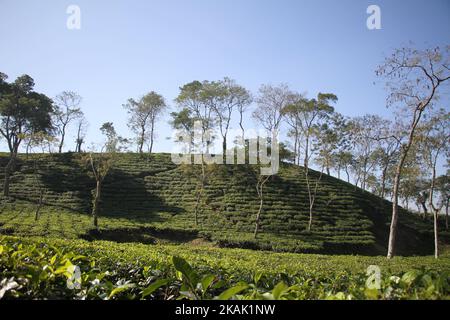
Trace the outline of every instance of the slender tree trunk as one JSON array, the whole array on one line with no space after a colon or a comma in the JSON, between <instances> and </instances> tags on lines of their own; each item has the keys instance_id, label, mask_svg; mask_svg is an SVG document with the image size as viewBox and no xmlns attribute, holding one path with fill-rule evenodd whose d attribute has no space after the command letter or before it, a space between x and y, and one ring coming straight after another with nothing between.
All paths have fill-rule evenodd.
<instances>
[{"instance_id":1,"label":"slender tree trunk","mask_svg":"<svg viewBox=\"0 0 450 320\"><path fill-rule=\"evenodd\" d=\"M436 210L434 210L434 241L435 251L434 256L435 254L435 259L438 259L439 255L439 251L438 234L438 211Z\"/></svg>"},{"instance_id":2,"label":"slender tree trunk","mask_svg":"<svg viewBox=\"0 0 450 320\"><path fill-rule=\"evenodd\" d=\"M94 200L93 205L92 213L93 219L93 223L94 227L98 230L98 219L99 203L101 195L101 182L99 178L96 183L96 188Z\"/></svg>"},{"instance_id":3,"label":"slender tree trunk","mask_svg":"<svg viewBox=\"0 0 450 320\"><path fill-rule=\"evenodd\" d=\"M386 178L387 166L384 166L383 170L382 171L382 175L381 188L382 186L381 193L381 198L383 198L385 197L385 193L386 187L385 189L386 183Z\"/></svg>"},{"instance_id":4,"label":"slender tree trunk","mask_svg":"<svg viewBox=\"0 0 450 320\"><path fill-rule=\"evenodd\" d=\"M420 118L423 111L416 110L414 114L412 123L411 128L409 134L408 141L402 152L395 172L393 190L392 199L393 197L392 206L392 215L389 235L388 248L387 258L390 259L394 257L395 253L396 235L397 231L398 213L398 205L399 191L400 179L404 163L408 154L410 148L413 142L415 130Z\"/></svg>"},{"instance_id":5,"label":"slender tree trunk","mask_svg":"<svg viewBox=\"0 0 450 320\"><path fill-rule=\"evenodd\" d=\"M152 120L150 136L150 142L149 153L151 154L153 149L154 139L154 120Z\"/></svg>"},{"instance_id":6,"label":"slender tree trunk","mask_svg":"<svg viewBox=\"0 0 450 320\"><path fill-rule=\"evenodd\" d=\"M222 153L224 161L224 163L226 163L225 161L226 157L227 145L227 136L226 133L223 137L222 148L222 152L224 153Z\"/></svg>"},{"instance_id":7,"label":"slender tree trunk","mask_svg":"<svg viewBox=\"0 0 450 320\"><path fill-rule=\"evenodd\" d=\"M141 132L139 140L138 148L138 152L142 154L143 152L143 148L145 140L145 125L141 125Z\"/></svg>"},{"instance_id":8,"label":"slender tree trunk","mask_svg":"<svg viewBox=\"0 0 450 320\"><path fill-rule=\"evenodd\" d=\"M449 226L448 228L449 223L448 222L448 218L449 204L450 198L447 198L446 203L446 211L445 220L446 226L446 230L448 230Z\"/></svg>"},{"instance_id":9,"label":"slender tree trunk","mask_svg":"<svg viewBox=\"0 0 450 320\"><path fill-rule=\"evenodd\" d=\"M263 199L261 195L260 199L260 203L258 211L256 217L255 223L254 238L255 239L257 238L257 234L259 230L260 224L260 217L263 206Z\"/></svg>"},{"instance_id":10,"label":"slender tree trunk","mask_svg":"<svg viewBox=\"0 0 450 320\"><path fill-rule=\"evenodd\" d=\"M200 203L201 198L204 190L205 185L206 173L203 161L203 157L202 160L201 167L200 188L197 192L196 199L196 204L194 210L194 218L195 226L198 226L199 224L198 218L198 214Z\"/></svg>"},{"instance_id":11,"label":"slender tree trunk","mask_svg":"<svg viewBox=\"0 0 450 320\"><path fill-rule=\"evenodd\" d=\"M243 114L244 113L240 112L240 118L239 123L242 133L242 140L244 143L244 148L245 146L245 131L243 125Z\"/></svg>"},{"instance_id":12,"label":"slender tree trunk","mask_svg":"<svg viewBox=\"0 0 450 320\"><path fill-rule=\"evenodd\" d=\"M260 225L260 219L262 211L263 205L263 188L265 184L268 180L270 176L266 176L266 177L259 176L258 182L256 187L258 196L260 200L260 203L258 211L256 217L255 222L254 239L256 239L259 231Z\"/></svg>"},{"instance_id":13,"label":"slender tree trunk","mask_svg":"<svg viewBox=\"0 0 450 320\"><path fill-rule=\"evenodd\" d=\"M9 195L10 183L10 176L12 171L15 166L16 156L17 158L17 153L13 151L10 155L10 159L5 167L5 171L4 172L5 176L4 179L4 183L3 192L5 197L8 197Z\"/></svg>"},{"instance_id":14,"label":"slender tree trunk","mask_svg":"<svg viewBox=\"0 0 450 320\"><path fill-rule=\"evenodd\" d=\"M62 153L62 149L64 144L65 134L65 125L63 125L63 127L61 131L61 139L58 150L59 153Z\"/></svg>"},{"instance_id":15,"label":"slender tree trunk","mask_svg":"<svg viewBox=\"0 0 450 320\"><path fill-rule=\"evenodd\" d=\"M38 220L40 216L40 212L42 205L43 201L43 197L44 191L42 190L40 190L39 200L38 205L35 212L35 221L37 221Z\"/></svg>"}]
</instances>

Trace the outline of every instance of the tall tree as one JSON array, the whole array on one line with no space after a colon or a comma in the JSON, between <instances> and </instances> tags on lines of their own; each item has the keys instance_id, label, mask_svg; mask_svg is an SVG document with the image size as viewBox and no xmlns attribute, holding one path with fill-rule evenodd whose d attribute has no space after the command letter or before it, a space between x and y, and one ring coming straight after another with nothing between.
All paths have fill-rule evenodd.
<instances>
[{"instance_id":1,"label":"tall tree","mask_svg":"<svg viewBox=\"0 0 450 320\"><path fill-rule=\"evenodd\" d=\"M185 108L177 112L171 112L170 117L171 115L171 119L169 122L172 127L178 131L179 136L177 136L175 142L179 142L185 144L186 148L185 152L190 153L193 151L194 145L194 124L196 120L192 115L191 110Z\"/></svg>"},{"instance_id":2,"label":"tall tree","mask_svg":"<svg viewBox=\"0 0 450 320\"><path fill-rule=\"evenodd\" d=\"M205 93L205 86L210 86L208 81L199 82L201 81L193 81L184 85L180 88L180 92L175 101L181 109L188 109L192 117L199 121L201 129L201 135L202 139L200 149L201 153L208 152L213 138L207 136L207 132L215 127L216 121L212 98L209 94Z\"/></svg>"},{"instance_id":3,"label":"tall tree","mask_svg":"<svg viewBox=\"0 0 450 320\"><path fill-rule=\"evenodd\" d=\"M303 149L305 178L307 184L309 204L309 217L308 230L311 230L313 221L313 209L317 192L321 177L322 178L323 166L319 177L313 184L309 174L309 165L312 155L312 140L318 137L318 129L328 120L330 115L335 111L331 104L337 101L337 96L329 93L319 93L316 99L308 99L301 97L281 109L283 114L294 112L298 118L300 131L304 141Z\"/></svg>"},{"instance_id":4,"label":"tall tree","mask_svg":"<svg viewBox=\"0 0 450 320\"><path fill-rule=\"evenodd\" d=\"M437 174L436 173L437 163L440 156L449 153L450 129L449 125L450 121L450 113L442 109L437 112L435 112L429 121L425 122L423 126L419 130L418 140L421 140L420 147L426 165L431 173L428 199L429 203L429 208L433 210L434 232L435 258L437 259L439 255L438 230L438 215L444 205L444 201L437 205L437 198L435 195Z\"/></svg>"},{"instance_id":5,"label":"tall tree","mask_svg":"<svg viewBox=\"0 0 450 320\"><path fill-rule=\"evenodd\" d=\"M53 122L55 126L59 136L60 141L58 149L59 153L61 153L64 144L66 133L67 128L70 122L71 122L82 117L83 113L79 107L83 98L75 92L71 91L64 91L56 96L54 100L55 104L54 117Z\"/></svg>"},{"instance_id":6,"label":"tall tree","mask_svg":"<svg viewBox=\"0 0 450 320\"><path fill-rule=\"evenodd\" d=\"M224 156L226 155L227 147L227 136L230 126L230 122L232 118L232 115L235 110L239 111L240 119L239 123L242 131L242 140L244 137L244 133L245 133L242 122L242 114L247 106L251 103L251 97L248 91L243 87L239 85L233 80L225 77L223 80L216 82L208 83L206 86L206 95L211 102L211 106L214 110L217 116L219 128L222 138L222 151Z\"/></svg>"},{"instance_id":7,"label":"tall tree","mask_svg":"<svg viewBox=\"0 0 450 320\"><path fill-rule=\"evenodd\" d=\"M147 94L137 101L133 99L129 99L124 108L128 110L130 117L128 121L128 125L133 132L137 134L138 151L143 154L143 147L147 140L149 140L149 153L152 153L154 140L154 132L156 120L166 108L166 104L163 96L153 91L152 91Z\"/></svg>"},{"instance_id":8,"label":"tall tree","mask_svg":"<svg viewBox=\"0 0 450 320\"><path fill-rule=\"evenodd\" d=\"M367 114L363 116L353 118L350 124L353 146L352 151L354 155L355 163L354 167L356 175L356 186L359 182L361 189L366 189L366 183L367 177L371 174L377 163L374 151L376 150L381 135L386 125L386 123L384 119L377 115Z\"/></svg>"},{"instance_id":9,"label":"tall tree","mask_svg":"<svg viewBox=\"0 0 450 320\"><path fill-rule=\"evenodd\" d=\"M393 193L392 216L389 237L387 258L392 258L395 253L395 249L398 218L398 197L400 180L404 163L414 140L416 129L419 124L423 114L427 109L431 107L437 98L439 89L443 84L447 84L450 77L450 45L443 49L437 47L433 49L418 50L405 47L394 51L379 67L376 72L377 75L385 78L388 92L388 96L387 100L388 106L394 106L401 109L403 118L409 122L408 128L408 134L402 139L400 156L398 160L394 176Z\"/></svg>"},{"instance_id":10,"label":"tall tree","mask_svg":"<svg viewBox=\"0 0 450 320\"><path fill-rule=\"evenodd\" d=\"M5 175L3 192L5 196L9 195L10 174L14 168L19 148L26 136L39 132L51 134L53 129L51 121L51 116L53 112L53 104L52 100L43 94L34 91L34 81L29 75L23 75L17 78L13 83L6 83L6 75L1 74L0 79L0 132L7 142L10 154L10 159L5 168Z\"/></svg>"},{"instance_id":11,"label":"tall tree","mask_svg":"<svg viewBox=\"0 0 450 320\"><path fill-rule=\"evenodd\" d=\"M82 152L82 146L85 141L87 128L88 127L88 123L84 115L82 115L82 116L78 118L77 125L77 133L75 142L76 144L75 152L80 153Z\"/></svg>"},{"instance_id":12,"label":"tall tree","mask_svg":"<svg viewBox=\"0 0 450 320\"><path fill-rule=\"evenodd\" d=\"M257 107L253 112L252 116L258 123L262 125L264 129L271 133L275 130L278 130L283 116L283 109L292 103L295 96L286 84L281 84L277 86L267 85L262 85L259 89L256 99Z\"/></svg>"},{"instance_id":13,"label":"tall tree","mask_svg":"<svg viewBox=\"0 0 450 320\"><path fill-rule=\"evenodd\" d=\"M105 122L99 129L106 138L106 140L98 152L89 152L83 159L86 164L90 169L95 180L96 184L95 190L93 194L92 208L93 226L98 232L98 218L100 210L100 202L102 194L102 190L103 182L105 178L114 166L117 153L126 148L127 140L117 135L116 131L112 122Z\"/></svg>"}]
</instances>

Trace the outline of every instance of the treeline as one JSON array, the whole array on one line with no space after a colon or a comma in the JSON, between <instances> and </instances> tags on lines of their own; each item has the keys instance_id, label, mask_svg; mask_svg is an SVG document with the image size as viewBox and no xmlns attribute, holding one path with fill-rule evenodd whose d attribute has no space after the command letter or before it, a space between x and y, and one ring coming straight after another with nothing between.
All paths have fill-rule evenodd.
<instances>
[{"instance_id":1,"label":"treeline","mask_svg":"<svg viewBox=\"0 0 450 320\"><path fill-rule=\"evenodd\" d=\"M450 78L449 48L436 48L422 50L403 48L395 50L377 69L376 73L386 85L387 103L392 110L392 117L388 119L372 114L351 118L337 112L334 107L339 98L332 93L321 93L311 98L297 92L286 85L262 85L255 95L234 80L227 78L215 81L193 81L182 86L175 101L178 110L170 113L169 124L191 138L184 142L188 151L209 150L215 141L221 141L223 156L230 149L228 136L234 120L241 132L240 141L249 144L244 123L245 115L251 112L252 119L269 133L286 131L286 141L279 145L282 159L304 167L308 191L310 214L309 230L313 223L314 202L322 174L334 175L393 202L393 208L388 257L394 256L399 199L407 209L414 203L425 220L430 212L434 218L436 257L438 253L437 223L439 214L444 208L446 224L448 229L449 185L449 173L437 176L437 170L442 163L448 168L450 131L448 106L439 103L440 94L444 94ZM10 159L5 169L3 193L8 197L10 176L14 168L19 148L24 145L27 153L35 149L51 152L56 145L59 153L63 151L69 125L76 129L76 152L82 152L86 137L87 121L80 107L83 99L77 93L66 91L51 99L44 94L34 91L34 80L26 74L9 83L5 74L0 73L0 132L9 148ZM98 152L86 154L86 162L97 182L93 213L96 222L98 199L101 192L101 183L113 164L114 154L128 149L134 143L140 153L153 151L156 125L168 111L168 105L162 95L152 91L137 99L130 98L123 106L128 113L128 126L135 136L131 139L121 137L116 133L113 123L105 122L100 129L107 139ZM269 177L258 174L256 189L261 202L255 225L255 238L258 232L263 203L263 188ZM202 161L198 189L196 193L199 207L208 174L206 163ZM201 124L202 140L198 146L193 137L196 122ZM319 178L312 179L308 173L311 166L321 172ZM209 138L206 133L214 129L221 135ZM195 215L197 224L197 205Z\"/></svg>"}]
</instances>

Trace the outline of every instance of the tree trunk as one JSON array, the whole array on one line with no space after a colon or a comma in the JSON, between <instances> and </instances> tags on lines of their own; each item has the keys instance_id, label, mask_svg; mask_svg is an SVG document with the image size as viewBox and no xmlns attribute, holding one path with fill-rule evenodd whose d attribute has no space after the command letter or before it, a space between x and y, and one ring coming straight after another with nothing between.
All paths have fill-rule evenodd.
<instances>
[{"instance_id":1,"label":"tree trunk","mask_svg":"<svg viewBox=\"0 0 450 320\"><path fill-rule=\"evenodd\" d=\"M15 152L14 152L10 154L10 159L5 167L5 172L3 192L5 197L8 197L9 195L10 181L10 176L13 169L15 165L16 157L17 156Z\"/></svg>"},{"instance_id":2,"label":"tree trunk","mask_svg":"<svg viewBox=\"0 0 450 320\"><path fill-rule=\"evenodd\" d=\"M98 219L99 203L101 195L101 181L99 180L97 180L96 185L96 189L93 204L92 214L93 218L93 223L94 227L98 230Z\"/></svg>"},{"instance_id":3,"label":"tree trunk","mask_svg":"<svg viewBox=\"0 0 450 320\"><path fill-rule=\"evenodd\" d=\"M138 151L139 153L143 153L143 147L145 139L145 126L141 126L141 135L139 140Z\"/></svg>"},{"instance_id":4,"label":"tree trunk","mask_svg":"<svg viewBox=\"0 0 450 320\"><path fill-rule=\"evenodd\" d=\"M240 112L240 118L239 123L242 133L242 140L244 143L244 148L245 146L245 132L242 121L243 121L243 114L244 113Z\"/></svg>"},{"instance_id":5,"label":"tree trunk","mask_svg":"<svg viewBox=\"0 0 450 320\"><path fill-rule=\"evenodd\" d=\"M61 133L61 139L58 150L59 153L62 153L62 149L64 144L65 134L65 126L64 126Z\"/></svg>"},{"instance_id":6,"label":"tree trunk","mask_svg":"<svg viewBox=\"0 0 450 320\"><path fill-rule=\"evenodd\" d=\"M263 205L263 200L262 195L260 199L260 204L259 209L257 213L255 222L254 239L258 238L257 237L257 234L259 230L260 224L260 217Z\"/></svg>"},{"instance_id":7,"label":"tree trunk","mask_svg":"<svg viewBox=\"0 0 450 320\"><path fill-rule=\"evenodd\" d=\"M154 122L152 122L150 137L150 142L149 153L151 154L153 149L154 139Z\"/></svg>"},{"instance_id":8,"label":"tree trunk","mask_svg":"<svg viewBox=\"0 0 450 320\"><path fill-rule=\"evenodd\" d=\"M256 239L259 231L260 225L260 219L263 206L263 189L264 185L268 180L270 176L266 176L266 177L259 176L258 182L256 187L258 196L260 200L260 204L256 217L255 222L254 239Z\"/></svg>"},{"instance_id":9,"label":"tree trunk","mask_svg":"<svg viewBox=\"0 0 450 320\"><path fill-rule=\"evenodd\" d=\"M438 210L434 210L434 238L435 254L435 259L438 259L439 255L439 251L438 236Z\"/></svg>"},{"instance_id":10,"label":"tree trunk","mask_svg":"<svg viewBox=\"0 0 450 320\"><path fill-rule=\"evenodd\" d=\"M390 259L394 256L395 252L395 245L397 228L398 216L398 199L400 180L401 175L404 163L408 154L410 148L413 142L415 130L420 120L425 105L420 109L416 109L414 113L410 131L408 137L408 141L405 147L402 151L396 170L394 179L392 208L392 216L389 235L388 248L387 258Z\"/></svg>"},{"instance_id":11,"label":"tree trunk","mask_svg":"<svg viewBox=\"0 0 450 320\"><path fill-rule=\"evenodd\" d=\"M224 153L222 153L224 161L224 163L226 163L226 159L227 143L227 135L224 135L223 137L222 148L222 152Z\"/></svg>"},{"instance_id":12,"label":"tree trunk","mask_svg":"<svg viewBox=\"0 0 450 320\"><path fill-rule=\"evenodd\" d=\"M40 211L42 206L43 200L43 195L44 191L42 190L40 190L40 193L38 205L35 212L35 221L37 221L39 219L40 215Z\"/></svg>"},{"instance_id":13,"label":"tree trunk","mask_svg":"<svg viewBox=\"0 0 450 320\"><path fill-rule=\"evenodd\" d=\"M446 205L446 211L445 220L446 226L446 230L448 230L448 216L449 206L449 202L450 198L447 198Z\"/></svg>"},{"instance_id":14,"label":"tree trunk","mask_svg":"<svg viewBox=\"0 0 450 320\"><path fill-rule=\"evenodd\" d=\"M381 193L381 198L384 198L385 197L385 193L386 179L387 166L385 166L382 171L382 175L381 188L382 186Z\"/></svg>"}]
</instances>

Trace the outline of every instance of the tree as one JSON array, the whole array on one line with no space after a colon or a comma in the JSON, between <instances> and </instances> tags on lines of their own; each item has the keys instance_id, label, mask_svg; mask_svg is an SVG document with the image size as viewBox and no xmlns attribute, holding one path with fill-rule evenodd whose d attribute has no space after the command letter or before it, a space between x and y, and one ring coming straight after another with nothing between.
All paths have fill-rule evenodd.
<instances>
[{"instance_id":1,"label":"tree","mask_svg":"<svg viewBox=\"0 0 450 320\"><path fill-rule=\"evenodd\" d=\"M217 116L220 131L222 138L222 147L223 155L225 158L227 147L227 137L233 112L237 109L240 114L240 122L239 122L242 132L242 139L244 139L244 130L242 122L242 114L251 101L251 97L248 91L243 87L239 85L233 80L225 77L223 80L216 82L210 82L205 85L205 96L214 110Z\"/></svg>"},{"instance_id":2,"label":"tree","mask_svg":"<svg viewBox=\"0 0 450 320\"><path fill-rule=\"evenodd\" d=\"M200 149L201 152L208 151L209 147L212 142L213 137L207 137L207 132L214 127L215 123L214 113L214 109L212 105L211 98L205 94L205 86L209 85L208 81L201 82L197 81L193 81L182 86L179 94L175 100L178 105L182 110L185 109L189 110L190 115L198 121L200 122L202 139Z\"/></svg>"},{"instance_id":3,"label":"tree","mask_svg":"<svg viewBox=\"0 0 450 320\"><path fill-rule=\"evenodd\" d=\"M379 131L374 138L378 142L374 151L373 159L381 172L381 186L379 196L384 198L386 194L386 187L387 175L390 169L395 164L395 160L398 156L398 153L400 144L397 138L399 129L395 127L393 122L389 120L384 119L378 129Z\"/></svg>"},{"instance_id":4,"label":"tree","mask_svg":"<svg viewBox=\"0 0 450 320\"><path fill-rule=\"evenodd\" d=\"M41 159L40 155L37 152L33 157L33 172L35 187L38 192L38 200L37 205L35 211L35 222L40 218L40 214L42 206L44 202L44 195L47 190L41 180L39 176L39 172L38 163ZM52 136L41 132L37 132L25 137L28 141L27 146L31 153L36 148L40 148L44 149L46 145L53 142L55 138Z\"/></svg>"},{"instance_id":5,"label":"tree","mask_svg":"<svg viewBox=\"0 0 450 320\"><path fill-rule=\"evenodd\" d=\"M384 134L384 129L387 124L384 119L376 115L365 114L367 115L353 118L350 123L350 130L352 138L353 147L352 149L355 161L354 164L354 170L356 174L356 186L359 182L362 189L366 189L366 184L367 178L372 172L377 162L376 154L374 152L378 146L377 141L380 141L380 135Z\"/></svg>"},{"instance_id":6,"label":"tree","mask_svg":"<svg viewBox=\"0 0 450 320\"><path fill-rule=\"evenodd\" d=\"M122 137L118 136L112 122L106 122L100 127L101 133L107 137L99 152L89 152L83 159L90 169L94 177L96 184L95 190L93 196L93 204L92 208L93 226L98 232L98 218L100 206L100 202L102 191L102 185L105 178L114 166L116 154L125 148L128 141Z\"/></svg>"},{"instance_id":7,"label":"tree","mask_svg":"<svg viewBox=\"0 0 450 320\"><path fill-rule=\"evenodd\" d=\"M259 90L258 95L256 98L257 107L251 116L271 134L274 130L278 130L283 116L283 110L293 102L294 94L288 87L286 84L281 84L277 86L267 85L262 85Z\"/></svg>"},{"instance_id":8,"label":"tree","mask_svg":"<svg viewBox=\"0 0 450 320\"><path fill-rule=\"evenodd\" d=\"M435 185L436 189L440 196L441 205L445 207L445 226L447 231L449 228L449 213L450 191L450 177L448 171L447 174L442 175L436 178Z\"/></svg>"},{"instance_id":9,"label":"tree","mask_svg":"<svg viewBox=\"0 0 450 320\"><path fill-rule=\"evenodd\" d=\"M450 121L450 113L442 109L432 115L431 119L424 124L422 128L419 129L419 141L422 140L421 147L422 154L426 164L431 174L428 199L429 203L429 208L433 210L434 232L435 258L437 259L439 255L438 232L438 215L445 203L441 201L440 206L436 202L435 192L436 186L436 169L439 156L444 153L448 154L450 149L448 142L450 138L450 128L448 125Z\"/></svg>"},{"instance_id":10,"label":"tree","mask_svg":"<svg viewBox=\"0 0 450 320\"><path fill-rule=\"evenodd\" d=\"M274 87L270 85L262 85L259 90L259 94L256 99L257 106L252 115L256 122L264 128L271 137L271 148L270 152L277 152L280 150L274 150L273 146L279 149L278 143L276 140L283 115L283 110L290 102L291 104L294 95L285 84L281 84L280 86ZM271 176L273 177L275 173L268 175L262 174L261 169L261 159L265 158L264 150L261 148L265 147L264 137L258 137L257 140L252 139L248 139L249 145L252 143L259 146L258 157L258 162L259 166L256 167L257 172L256 185L257 196L260 201L260 205L256 216L254 236L256 239L260 226L260 219L263 206L263 191L266 184ZM249 155L249 157L255 157L256 155ZM249 152L252 152L251 148L249 148Z\"/></svg>"},{"instance_id":11,"label":"tree","mask_svg":"<svg viewBox=\"0 0 450 320\"><path fill-rule=\"evenodd\" d=\"M104 148L105 152L109 153L113 153L122 151L126 149L129 143L128 139L122 137L118 135L116 131L112 122L105 122L100 128L100 130L105 137L106 137L106 141L103 146L102 148Z\"/></svg>"},{"instance_id":12,"label":"tree","mask_svg":"<svg viewBox=\"0 0 450 320\"><path fill-rule=\"evenodd\" d=\"M340 150L346 150L348 145L348 140L346 136L347 128L347 123L345 118L340 114L336 112L332 112L327 122L321 124L317 128L314 148L318 151L318 155L316 162L320 167L324 167L328 175L330 175L330 169L334 167L338 166L338 176L340 169L340 164L334 162L337 160L335 154Z\"/></svg>"},{"instance_id":13,"label":"tree","mask_svg":"<svg viewBox=\"0 0 450 320\"><path fill-rule=\"evenodd\" d=\"M70 122L71 122L82 117L83 113L79 107L82 101L82 97L76 93L71 91L64 91L54 98L55 104L54 118L53 122L55 126L60 137L60 142L58 150L61 154L65 139L66 130Z\"/></svg>"},{"instance_id":14,"label":"tree","mask_svg":"<svg viewBox=\"0 0 450 320\"><path fill-rule=\"evenodd\" d=\"M9 184L11 171L14 170L15 163L20 145L26 136L39 132L47 134L51 134L53 129L51 121L51 116L54 110L52 100L43 94L34 91L34 81L29 75L23 75L17 78L13 83L6 83L6 75L1 74L0 79L0 117L1 119L0 132L7 142L10 154L10 159L5 168L5 172L4 187L3 191L5 196L9 196Z\"/></svg>"},{"instance_id":15,"label":"tree","mask_svg":"<svg viewBox=\"0 0 450 320\"><path fill-rule=\"evenodd\" d=\"M124 108L128 110L130 117L128 121L128 125L133 132L137 134L138 152L143 153L143 147L147 140L150 140L149 145L149 153L152 153L154 138L154 134L155 124L158 117L165 109L167 107L163 96L153 91L152 91L147 94L137 101L130 98Z\"/></svg>"},{"instance_id":16,"label":"tree","mask_svg":"<svg viewBox=\"0 0 450 320\"><path fill-rule=\"evenodd\" d=\"M300 155L301 133L300 135L301 129L301 122L300 117L302 113L302 105L299 103L290 104L283 108L281 112L286 122L290 128L288 134L288 136L292 137L294 141L293 150L294 148L294 164L300 164ZM296 101L300 101L302 98L302 96L298 95L292 98Z\"/></svg>"},{"instance_id":17,"label":"tree","mask_svg":"<svg viewBox=\"0 0 450 320\"><path fill-rule=\"evenodd\" d=\"M334 162L336 163L338 175L338 179L340 176L339 172L340 172L342 168L346 174L348 184L349 182L350 184L350 178L349 169L354 161L353 154L349 151L341 150L335 155L335 159L336 158Z\"/></svg>"},{"instance_id":18,"label":"tree","mask_svg":"<svg viewBox=\"0 0 450 320\"><path fill-rule=\"evenodd\" d=\"M397 163L394 177L393 192L392 216L389 237L387 258L391 258L395 255L395 250L398 216L398 197L400 180L404 163L414 140L416 129L424 112L432 106L437 97L439 89L442 85L447 83L450 78L450 60L449 56L450 46L448 46L443 50L438 47L433 49L419 50L408 48L403 48L395 50L393 54L385 59L376 72L377 75L385 78L388 92L387 105L401 108L403 119L408 119L408 135L402 139L400 156Z\"/></svg>"},{"instance_id":19,"label":"tree","mask_svg":"<svg viewBox=\"0 0 450 320\"><path fill-rule=\"evenodd\" d=\"M82 116L78 118L77 127L77 134L75 142L76 144L75 152L80 153L82 152L82 146L85 141L86 133L88 125L89 124L83 114Z\"/></svg>"},{"instance_id":20,"label":"tree","mask_svg":"<svg viewBox=\"0 0 450 320\"><path fill-rule=\"evenodd\" d=\"M334 112L334 108L329 104L337 101L336 95L328 93L319 93L316 99L307 99L297 95L297 100L281 109L283 114L295 113L298 119L299 129L304 141L303 149L305 178L307 184L309 204L309 217L308 230L311 230L313 219L313 209L318 188L319 183L322 177L323 167L318 179L315 180L314 187L309 175L309 163L312 156L312 139L317 138L318 136L318 129L328 120L330 115Z\"/></svg>"},{"instance_id":21,"label":"tree","mask_svg":"<svg viewBox=\"0 0 450 320\"><path fill-rule=\"evenodd\" d=\"M176 137L176 142L184 143L187 147L186 149L187 153L192 153L194 146L194 124L196 120L192 115L191 110L185 108L178 112L174 112L170 113L171 118L172 118L169 122L174 129L179 130L178 134L180 135Z\"/></svg>"}]
</instances>

